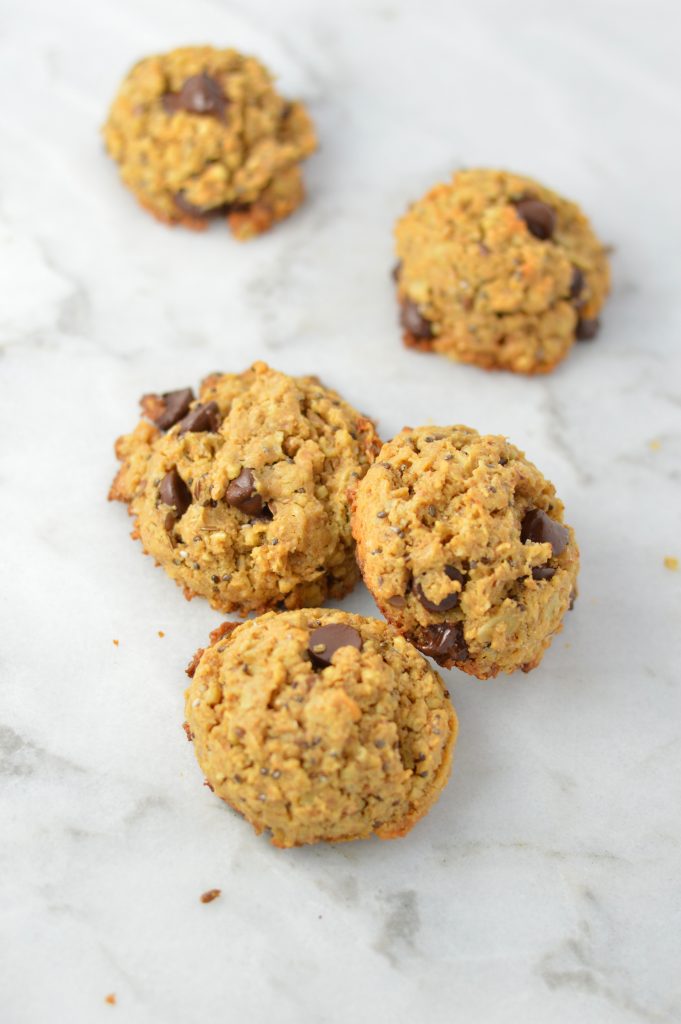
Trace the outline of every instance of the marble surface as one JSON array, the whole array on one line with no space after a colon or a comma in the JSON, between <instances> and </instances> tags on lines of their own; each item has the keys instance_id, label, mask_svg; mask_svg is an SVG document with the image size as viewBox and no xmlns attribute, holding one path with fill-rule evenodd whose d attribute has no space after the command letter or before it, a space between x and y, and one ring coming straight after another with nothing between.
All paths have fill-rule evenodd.
<instances>
[{"instance_id":1,"label":"marble surface","mask_svg":"<svg viewBox=\"0 0 681 1024\"><path fill-rule=\"evenodd\" d=\"M108 0L3 0L0 39L0 343L0 480L3 528L1 642L0 1018L4 1024L228 1021L333 1023L350 1021L621 1024L681 1021L681 574L663 567L664 556L681 556L681 306L678 12L669 2L400 2ZM511 437L555 481L582 547L581 596L570 621L537 672L487 683L446 673L462 726L453 778L434 812L406 839L277 852L204 789L181 726L185 663L221 617L198 600L190 604L129 540L125 510L104 500L114 468L112 441L133 423L139 394L193 383L213 369L241 370L257 357L291 373L316 372L392 434L406 422L463 422ZM530 173L580 202L613 247L614 289L601 334L546 380L487 374L403 350L398 341L391 284L391 224L409 201L459 165L505 166ZM136 208L103 152L97 130L121 75L141 55L191 41L233 45L258 54L278 73L283 91L306 98L319 127L321 151L308 165L309 202L269 237L239 247L219 226L204 235L162 228ZM373 614L371 598L360 588L343 607ZM198 895L215 886L222 898L203 906Z\"/></svg>"}]
</instances>

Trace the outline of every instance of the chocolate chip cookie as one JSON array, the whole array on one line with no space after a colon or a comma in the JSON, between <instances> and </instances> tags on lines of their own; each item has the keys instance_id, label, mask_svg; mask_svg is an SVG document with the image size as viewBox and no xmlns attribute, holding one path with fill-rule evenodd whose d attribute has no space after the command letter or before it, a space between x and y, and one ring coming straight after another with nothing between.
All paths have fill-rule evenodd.
<instances>
[{"instance_id":1,"label":"chocolate chip cookie","mask_svg":"<svg viewBox=\"0 0 681 1024\"><path fill-rule=\"evenodd\" d=\"M518 449L499 436L483 436L465 426L406 428L384 446L355 492L353 502L353 528L363 578L385 617L419 649L445 667L455 666L480 678L535 668L561 624L575 594L579 555L572 529L563 523L563 507L552 486Z\"/></svg>"},{"instance_id":2,"label":"chocolate chip cookie","mask_svg":"<svg viewBox=\"0 0 681 1024\"><path fill-rule=\"evenodd\" d=\"M398 262L395 273L404 344L488 369L503 369L529 374L550 372L567 354L576 340L591 340L597 332L599 313L609 289L609 268L605 251L579 207L529 178L497 170L470 170L457 173L449 184L439 184L411 206L395 227Z\"/></svg>"},{"instance_id":3,"label":"chocolate chip cookie","mask_svg":"<svg viewBox=\"0 0 681 1024\"><path fill-rule=\"evenodd\" d=\"M119 166L121 178L144 207L162 221L203 229L211 217L224 216L234 236L243 241L266 230L299 207L304 195L300 163L316 149L315 131L303 105L285 100L275 91L269 72L256 59L231 50L220 50L206 46L181 48L164 55L145 58L133 67L121 86L103 130L107 150Z\"/></svg>"},{"instance_id":4,"label":"chocolate chip cookie","mask_svg":"<svg viewBox=\"0 0 681 1024\"><path fill-rule=\"evenodd\" d=\"M270 829L273 843L280 847L363 838L375 833L382 838L402 837L431 808L448 779L458 723L440 676L414 648L383 622L333 610L307 610L268 614L235 626L231 622L211 635L211 646L198 652L187 671L193 678L186 694L186 729L209 787L249 821L258 833Z\"/></svg>"},{"instance_id":5,"label":"chocolate chip cookie","mask_svg":"<svg viewBox=\"0 0 681 1024\"><path fill-rule=\"evenodd\" d=\"M118 440L115 451L122 464L108 497L126 502L136 522L133 537L140 539L144 548L185 591L186 596L203 595L219 611L246 613L282 606L289 608L318 605L328 597L340 598L351 590L358 577L349 518L348 487L362 478L380 445L372 423L313 377L292 378L259 362L243 374L213 374L202 382L197 399L190 388L142 397L143 417L134 431Z\"/></svg>"}]
</instances>

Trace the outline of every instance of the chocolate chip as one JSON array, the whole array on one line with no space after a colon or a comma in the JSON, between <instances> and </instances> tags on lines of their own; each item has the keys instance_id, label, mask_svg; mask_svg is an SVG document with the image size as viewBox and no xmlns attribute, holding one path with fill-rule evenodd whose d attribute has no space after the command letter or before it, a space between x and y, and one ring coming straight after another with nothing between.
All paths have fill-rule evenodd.
<instances>
[{"instance_id":1,"label":"chocolate chip","mask_svg":"<svg viewBox=\"0 0 681 1024\"><path fill-rule=\"evenodd\" d=\"M406 601L404 597L400 595L396 595L387 599L387 603L391 606L397 608L402 608L406 605Z\"/></svg>"},{"instance_id":2,"label":"chocolate chip","mask_svg":"<svg viewBox=\"0 0 681 1024\"><path fill-rule=\"evenodd\" d=\"M186 388L164 393L160 396L163 404L163 410L152 420L161 431L167 431L177 422L185 416L194 398L194 394L191 388Z\"/></svg>"},{"instance_id":3,"label":"chocolate chip","mask_svg":"<svg viewBox=\"0 0 681 1024\"><path fill-rule=\"evenodd\" d=\"M417 305L409 299L403 299L402 304L400 318L400 322L403 328L415 337L422 339L428 339L432 338L433 334L431 323L421 314Z\"/></svg>"},{"instance_id":4,"label":"chocolate chip","mask_svg":"<svg viewBox=\"0 0 681 1024\"><path fill-rule=\"evenodd\" d=\"M186 199L182 190L173 195L173 200L176 206L184 213L193 218L207 218L212 211L209 209L199 207L193 204Z\"/></svg>"},{"instance_id":5,"label":"chocolate chip","mask_svg":"<svg viewBox=\"0 0 681 1024\"><path fill-rule=\"evenodd\" d=\"M576 331L576 339L582 341L591 340L595 338L599 330L600 324L597 318L590 319L580 318L578 321Z\"/></svg>"},{"instance_id":6,"label":"chocolate chip","mask_svg":"<svg viewBox=\"0 0 681 1024\"><path fill-rule=\"evenodd\" d=\"M552 237L556 224L556 212L547 204L537 199L525 198L516 203L516 210L521 219L525 222L530 233L540 240L547 240Z\"/></svg>"},{"instance_id":7,"label":"chocolate chip","mask_svg":"<svg viewBox=\"0 0 681 1024\"><path fill-rule=\"evenodd\" d=\"M534 508L527 511L523 518L521 526L521 540L524 544L528 541L535 543L551 543L553 556L558 556L565 550L569 541L569 532L566 527L552 519L542 510Z\"/></svg>"},{"instance_id":8,"label":"chocolate chip","mask_svg":"<svg viewBox=\"0 0 681 1024\"><path fill-rule=\"evenodd\" d=\"M192 500L190 491L178 472L175 466L164 476L159 487L159 494L162 501L167 505L174 508L178 519L182 516L189 506Z\"/></svg>"},{"instance_id":9,"label":"chocolate chip","mask_svg":"<svg viewBox=\"0 0 681 1024\"><path fill-rule=\"evenodd\" d=\"M205 221L227 215L234 212L247 212L250 208L250 204L222 203L215 206L201 207L190 202L185 196L184 191L181 190L172 196L174 203L182 212L195 219L201 219Z\"/></svg>"},{"instance_id":10,"label":"chocolate chip","mask_svg":"<svg viewBox=\"0 0 681 1024\"><path fill-rule=\"evenodd\" d=\"M308 649L313 665L318 668L324 668L330 665L334 653L340 648L350 646L361 651L362 643L360 634L353 627L340 623L319 627L311 632L309 639Z\"/></svg>"},{"instance_id":11,"label":"chocolate chip","mask_svg":"<svg viewBox=\"0 0 681 1024\"><path fill-rule=\"evenodd\" d=\"M220 425L220 417L218 404L214 402L204 404L199 404L183 418L180 424L179 437L188 432L196 433L203 432L217 432Z\"/></svg>"},{"instance_id":12,"label":"chocolate chip","mask_svg":"<svg viewBox=\"0 0 681 1024\"><path fill-rule=\"evenodd\" d=\"M425 594L421 585L417 582L413 588L414 594L425 609L432 612L442 612L450 610L458 605L461 595L461 591L455 591L446 596L438 603L429 600ZM447 577L454 582L460 582L462 591L467 577L454 567L449 565L444 567L444 572Z\"/></svg>"},{"instance_id":13,"label":"chocolate chip","mask_svg":"<svg viewBox=\"0 0 681 1024\"><path fill-rule=\"evenodd\" d=\"M582 292L585 282L585 277L581 269L575 266L573 266L572 276L570 286L570 297L572 300L576 300Z\"/></svg>"},{"instance_id":14,"label":"chocolate chip","mask_svg":"<svg viewBox=\"0 0 681 1024\"><path fill-rule=\"evenodd\" d=\"M231 481L224 496L228 504L247 515L259 518L272 518L272 513L256 490L253 472L247 468L243 468L238 477Z\"/></svg>"},{"instance_id":15,"label":"chocolate chip","mask_svg":"<svg viewBox=\"0 0 681 1024\"><path fill-rule=\"evenodd\" d=\"M420 651L435 660L440 664L446 664L452 661L464 661L468 659L469 653L464 637L462 622L455 623L442 623L430 626L421 632L417 645Z\"/></svg>"},{"instance_id":16,"label":"chocolate chip","mask_svg":"<svg viewBox=\"0 0 681 1024\"><path fill-rule=\"evenodd\" d=\"M180 110L200 115L209 115L224 121L226 108L228 102L218 81L205 73L192 76L185 81L178 93L165 93L162 98L163 106L167 113L173 114Z\"/></svg>"},{"instance_id":17,"label":"chocolate chip","mask_svg":"<svg viewBox=\"0 0 681 1024\"><path fill-rule=\"evenodd\" d=\"M534 567L532 570L532 578L537 581L550 580L555 575L556 569L547 565Z\"/></svg>"},{"instance_id":18,"label":"chocolate chip","mask_svg":"<svg viewBox=\"0 0 681 1024\"><path fill-rule=\"evenodd\" d=\"M398 282L401 274L402 265L402 261L398 261L393 267L391 271L391 276L394 282Z\"/></svg>"}]
</instances>

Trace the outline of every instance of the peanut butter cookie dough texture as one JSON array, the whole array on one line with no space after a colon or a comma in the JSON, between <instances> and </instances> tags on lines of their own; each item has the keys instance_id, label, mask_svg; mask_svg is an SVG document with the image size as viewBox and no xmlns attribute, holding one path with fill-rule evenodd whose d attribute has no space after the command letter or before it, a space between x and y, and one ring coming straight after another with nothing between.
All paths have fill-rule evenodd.
<instances>
[{"instance_id":1,"label":"peanut butter cookie dough texture","mask_svg":"<svg viewBox=\"0 0 681 1024\"><path fill-rule=\"evenodd\" d=\"M376 461L355 490L352 525L364 581L387 620L421 650L444 667L456 667L481 679L537 666L575 596L579 554L572 529L563 523L563 507L552 486L519 450L502 437L482 436L468 427L431 427L405 429L381 449Z\"/></svg>"},{"instance_id":2,"label":"peanut butter cookie dough texture","mask_svg":"<svg viewBox=\"0 0 681 1024\"><path fill-rule=\"evenodd\" d=\"M350 591L359 577L350 525L348 489L364 475L380 446L373 424L313 377L292 378L259 362L243 374L214 374L202 382L197 399L190 388L142 397L143 417L133 432L118 439L115 450L122 464L108 497L125 502L136 521L133 536L184 590L187 597L202 595L218 610L244 614L280 607L316 606L329 597L340 598Z\"/></svg>"},{"instance_id":3,"label":"peanut butter cookie dough texture","mask_svg":"<svg viewBox=\"0 0 681 1024\"><path fill-rule=\"evenodd\" d=\"M161 221L203 229L211 217L225 216L232 233L241 241L257 235L293 212L303 200L304 192L300 163L316 149L315 131L302 103L285 101L274 89L269 72L256 59L231 50L220 50L208 46L180 48L164 55L145 58L134 66L120 87L103 130L107 150L119 166L121 178L142 205Z\"/></svg>"},{"instance_id":4,"label":"peanut butter cookie dough texture","mask_svg":"<svg viewBox=\"0 0 681 1024\"><path fill-rule=\"evenodd\" d=\"M395 270L404 344L488 369L504 369L527 374L548 373L568 354L575 340L591 340L598 330L598 317L609 288L609 268L604 249L578 206L529 178L497 170L470 170L457 173L449 184L438 184L411 206L395 227L398 263Z\"/></svg>"},{"instance_id":5,"label":"peanut butter cookie dough texture","mask_svg":"<svg viewBox=\"0 0 681 1024\"><path fill-rule=\"evenodd\" d=\"M415 649L383 622L337 611L308 609L262 616L238 625L228 624L213 634L211 646L198 652L188 671L193 680L186 694L186 730L210 788L249 821L258 833L270 829L273 843L280 847L369 837L393 838L406 834L436 801L448 778L457 731L457 719L441 679Z\"/></svg>"}]
</instances>

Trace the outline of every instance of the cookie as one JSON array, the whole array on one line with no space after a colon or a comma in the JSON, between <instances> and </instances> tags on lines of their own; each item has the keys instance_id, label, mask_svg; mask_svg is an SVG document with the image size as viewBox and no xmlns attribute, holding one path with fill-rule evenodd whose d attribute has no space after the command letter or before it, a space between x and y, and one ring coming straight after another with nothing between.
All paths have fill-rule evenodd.
<instances>
[{"instance_id":1,"label":"cookie","mask_svg":"<svg viewBox=\"0 0 681 1024\"><path fill-rule=\"evenodd\" d=\"M211 635L211 647L199 651L187 671L193 679L186 693L186 729L209 787L249 821L258 833L270 829L273 844L280 847L369 837L394 838L406 834L434 803L448 779L458 722L441 679L417 651L383 622L333 610L307 610L268 614L235 626L231 622Z\"/></svg>"},{"instance_id":2,"label":"cookie","mask_svg":"<svg viewBox=\"0 0 681 1024\"><path fill-rule=\"evenodd\" d=\"M527 374L548 373L568 354L575 340L590 340L597 333L599 313L609 290L609 268L605 250L578 206L528 178L497 170L467 170L455 174L450 184L439 184L411 206L395 227L398 262L395 273L404 344L488 369L503 369Z\"/></svg>"},{"instance_id":3,"label":"cookie","mask_svg":"<svg viewBox=\"0 0 681 1024\"><path fill-rule=\"evenodd\" d=\"M552 486L518 449L499 436L483 436L464 426L434 427L406 428L382 448L375 463L357 487L353 500L353 528L364 581L388 621L417 647L444 667L454 666L480 678L535 668L574 598L579 556L572 528L563 525L563 507Z\"/></svg>"},{"instance_id":4,"label":"cookie","mask_svg":"<svg viewBox=\"0 0 681 1024\"><path fill-rule=\"evenodd\" d=\"M224 216L233 234L242 241L258 234L293 212L301 204L304 194L300 163L316 149L316 135L303 104L285 101L275 90L269 72L256 59L231 50L220 50L205 46L180 48L163 55L145 58L135 65L122 83L103 130L106 149L119 166L121 178L143 206L163 222L201 229L215 216Z\"/></svg>"},{"instance_id":5,"label":"cookie","mask_svg":"<svg viewBox=\"0 0 681 1024\"><path fill-rule=\"evenodd\" d=\"M122 464L108 497L127 503L135 521L134 538L139 538L146 550L185 591L186 596L202 595L218 610L243 614L278 607L319 606L327 597L340 598L351 590L358 577L349 517L348 487L363 476L380 445L372 423L313 377L292 378L259 362L242 374L213 374L202 382L197 400L190 388L142 398L144 417L132 433L118 439L115 451Z\"/></svg>"}]
</instances>

